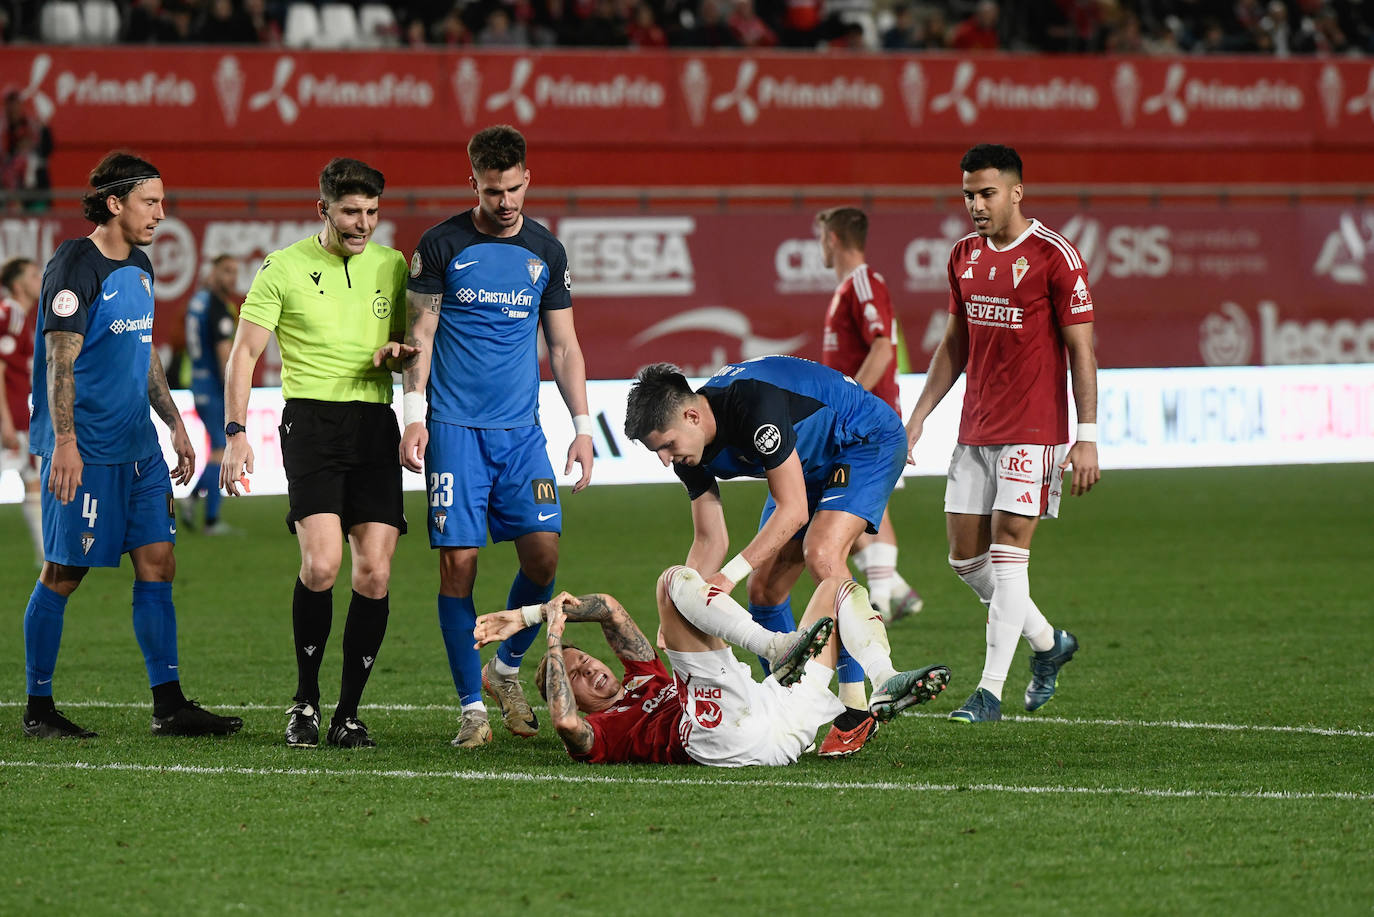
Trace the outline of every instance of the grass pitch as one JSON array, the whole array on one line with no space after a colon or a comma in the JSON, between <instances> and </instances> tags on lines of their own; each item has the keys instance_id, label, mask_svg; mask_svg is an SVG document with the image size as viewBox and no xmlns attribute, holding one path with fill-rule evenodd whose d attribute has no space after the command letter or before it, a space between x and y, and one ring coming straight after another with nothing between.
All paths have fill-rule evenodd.
<instances>
[{"instance_id":1,"label":"grass pitch","mask_svg":"<svg viewBox=\"0 0 1374 917\"><path fill-rule=\"evenodd\" d=\"M225 518L243 533L214 539L182 534L176 592L185 690L215 710L242 712L245 731L229 740L179 740L149 736L149 693L129 621L130 569L93 571L70 604L55 683L58 706L101 737L84 743L29 741L18 730L23 693L22 612L34 578L19 508L0 506L1 584L12 622L0 654L9 689L0 699L0 913L353 913L362 908L414 913L668 913L1369 914L1374 907L1374 625L1369 624L1367 503L1374 490L1374 465L1110 473L1088 498L1065 498L1064 519L1041 526L1032 556L1032 593L1051 621L1076 632L1082 645L1049 707L993 726L961 727L943 719L975 687L983 661L982 607L946 567L940 480L916 479L893 498L903 573L923 591L928 608L890 631L898 665L950 664L955 679L945 696L886 727L859 757L835 762L810 757L792 768L733 771L645 766L590 768L569 761L551 728L524 742L499 731L494 746L463 754L451 748L457 709L433 609L438 567L420 526L403 540L394 564L391 625L361 712L381 747L370 751L288 750L280 740L294 679L289 606L298 553L282 522L285 498L257 497L226 503ZM652 634L654 575L683 557L691 535L686 499L678 486L602 487L568 496L559 587L616 594ZM515 561L509 545L483 552L478 608L502 608ZM751 534L765 490L746 483L724 488L736 548ZM335 587L336 622L324 668L326 716L336 687L347 581ZM1023 649L1008 683L1004 713L1015 714L1028 672ZM594 627L573 625L573 640L596 647ZM409 494L410 519L422 521L421 494Z\"/></svg>"}]
</instances>

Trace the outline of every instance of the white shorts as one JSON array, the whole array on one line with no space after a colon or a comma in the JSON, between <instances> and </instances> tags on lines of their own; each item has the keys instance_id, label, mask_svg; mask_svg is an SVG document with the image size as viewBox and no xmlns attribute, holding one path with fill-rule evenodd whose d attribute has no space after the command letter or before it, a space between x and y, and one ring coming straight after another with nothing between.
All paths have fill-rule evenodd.
<instances>
[{"instance_id":1,"label":"white shorts","mask_svg":"<svg viewBox=\"0 0 1374 917\"><path fill-rule=\"evenodd\" d=\"M683 712L679 727L686 752L699 764L724 767L793 764L814 741L818 729L844 711L844 706L828 686L832 671L813 660L808 662L803 677L788 689L769 676L761 683L754 680L752 671L727 648L708 652L686 652L666 651L678 685Z\"/></svg>"},{"instance_id":2,"label":"white shorts","mask_svg":"<svg viewBox=\"0 0 1374 917\"><path fill-rule=\"evenodd\" d=\"M988 516L995 510L1031 517L1057 518L1061 498L1063 473L1058 469L1067 454L1067 443L1055 446L1035 445L998 445L978 446L957 444L952 454L945 493L945 512Z\"/></svg>"},{"instance_id":3,"label":"white shorts","mask_svg":"<svg viewBox=\"0 0 1374 917\"><path fill-rule=\"evenodd\" d=\"M29 453L29 435L27 431L18 431L19 446L17 450L0 449L0 473L13 470L18 473L25 484L38 481L40 474L40 457Z\"/></svg>"}]
</instances>

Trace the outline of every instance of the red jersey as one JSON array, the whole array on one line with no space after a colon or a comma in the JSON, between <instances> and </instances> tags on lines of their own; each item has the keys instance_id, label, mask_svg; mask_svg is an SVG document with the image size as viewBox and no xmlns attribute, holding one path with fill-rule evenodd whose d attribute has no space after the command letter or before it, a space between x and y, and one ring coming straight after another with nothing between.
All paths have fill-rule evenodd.
<instances>
[{"instance_id":1,"label":"red jersey","mask_svg":"<svg viewBox=\"0 0 1374 917\"><path fill-rule=\"evenodd\" d=\"M1067 357L1060 326L1094 321L1093 304L1081 255L1065 238L1033 220L1026 232L1000 252L976 233L964 237L954 244L948 266L951 320L967 322L969 343L965 396L958 441L967 445L1052 444L1068 443Z\"/></svg>"},{"instance_id":2,"label":"red jersey","mask_svg":"<svg viewBox=\"0 0 1374 917\"><path fill-rule=\"evenodd\" d=\"M861 264L837 286L826 314L822 346L822 363L854 377L868 354L874 339L883 336L895 347L896 335L893 308L885 282L879 273L870 271L866 264ZM898 385L896 375L897 363L894 352L893 358L872 392L900 413Z\"/></svg>"},{"instance_id":3,"label":"red jersey","mask_svg":"<svg viewBox=\"0 0 1374 917\"><path fill-rule=\"evenodd\" d=\"M0 298L0 360L3 364L3 369L6 397L16 431L28 431L30 423L29 398L31 391L31 381L37 308L31 308L26 311L16 302L8 298Z\"/></svg>"},{"instance_id":4,"label":"red jersey","mask_svg":"<svg viewBox=\"0 0 1374 917\"><path fill-rule=\"evenodd\" d=\"M685 750L678 728L684 711L676 682L658 658L648 661L624 660L623 697L615 706L585 717L594 735L591 751L584 755L572 755L575 759L588 763L644 763L683 764L694 763Z\"/></svg>"}]
</instances>

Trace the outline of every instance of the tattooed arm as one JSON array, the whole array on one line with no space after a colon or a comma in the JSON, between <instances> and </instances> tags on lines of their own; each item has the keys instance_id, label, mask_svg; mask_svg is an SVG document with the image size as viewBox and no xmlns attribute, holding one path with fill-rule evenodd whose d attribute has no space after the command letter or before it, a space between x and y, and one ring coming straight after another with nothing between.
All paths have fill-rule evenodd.
<instances>
[{"instance_id":1,"label":"tattooed arm","mask_svg":"<svg viewBox=\"0 0 1374 917\"><path fill-rule=\"evenodd\" d=\"M606 640L619 659L650 662L657 657L652 646L620 603L611 596L603 594L591 594L577 598L566 592L562 592L540 607L541 617L550 623L556 614L573 622L593 622L601 624ZM521 609L511 609L478 617L474 629L477 648L508 638L526 627Z\"/></svg>"},{"instance_id":2,"label":"tattooed arm","mask_svg":"<svg viewBox=\"0 0 1374 917\"><path fill-rule=\"evenodd\" d=\"M407 328L404 343L408 349L402 364L403 396L416 393L424 397L430 374L433 338L438 325L441 300L441 295L406 292ZM427 425L422 419L406 418L412 422L406 423L400 446L400 459L402 464L413 471L422 472L424 457L428 441Z\"/></svg>"},{"instance_id":3,"label":"tattooed arm","mask_svg":"<svg viewBox=\"0 0 1374 917\"><path fill-rule=\"evenodd\" d=\"M548 653L545 665L545 688L550 716L554 726L571 754L584 755L591 751L594 743L594 730L578 713L566 667L566 663L561 639L567 618L562 608L545 606L548 623Z\"/></svg>"},{"instance_id":4,"label":"tattooed arm","mask_svg":"<svg viewBox=\"0 0 1374 917\"><path fill-rule=\"evenodd\" d=\"M178 484L189 484L195 468L195 453L180 414L171 396L165 372L157 353L150 353L147 390L150 405L169 429L174 450L178 458L178 464L170 477Z\"/></svg>"},{"instance_id":5,"label":"tattooed arm","mask_svg":"<svg viewBox=\"0 0 1374 917\"><path fill-rule=\"evenodd\" d=\"M71 502L82 482L83 462L78 448L74 420L75 385L74 378L74 363L83 345L84 335L76 332L51 331L46 333L47 355L47 393L49 410L55 437L55 447L50 468L48 487L61 504Z\"/></svg>"}]
</instances>

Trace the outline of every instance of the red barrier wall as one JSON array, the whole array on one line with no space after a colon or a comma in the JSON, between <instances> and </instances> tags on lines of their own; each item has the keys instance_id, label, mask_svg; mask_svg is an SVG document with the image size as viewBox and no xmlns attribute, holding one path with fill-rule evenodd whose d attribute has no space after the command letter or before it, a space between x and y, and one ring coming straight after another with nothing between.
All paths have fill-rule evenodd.
<instances>
[{"instance_id":1,"label":"red barrier wall","mask_svg":"<svg viewBox=\"0 0 1374 917\"><path fill-rule=\"evenodd\" d=\"M457 183L466 170L463 145L475 128L502 120L516 124L530 137L536 181L551 185L930 184L957 180L957 155L974 142L994 140L1016 144L1027 161L1028 183L1194 182L1219 187L1232 182L1374 182L1374 64L1364 60L898 55L817 55L712 53L317 52L226 48L34 48L10 47L0 57L0 84L13 83L52 125L58 148L52 160L58 186L78 187L97 156L115 143L138 147L180 187L309 187L324 160L344 152L374 161L395 185L432 186Z\"/></svg>"}]
</instances>

